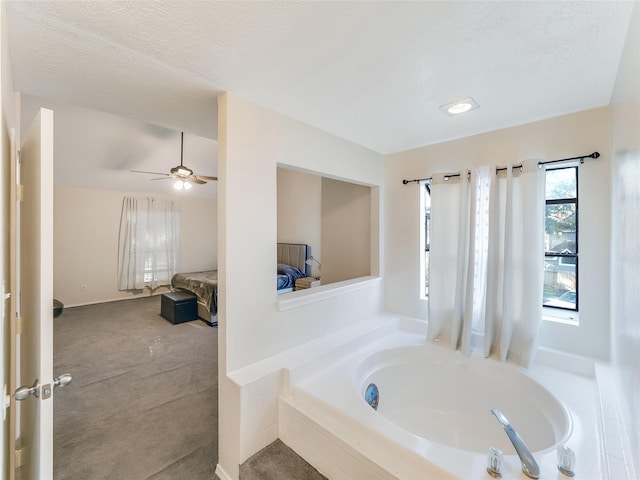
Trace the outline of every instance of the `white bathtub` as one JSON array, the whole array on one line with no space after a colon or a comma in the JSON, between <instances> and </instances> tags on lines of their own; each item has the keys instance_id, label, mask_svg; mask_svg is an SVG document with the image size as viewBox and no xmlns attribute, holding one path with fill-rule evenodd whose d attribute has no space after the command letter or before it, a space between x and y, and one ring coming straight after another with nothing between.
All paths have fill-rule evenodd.
<instances>
[{"instance_id":1,"label":"white bathtub","mask_svg":"<svg viewBox=\"0 0 640 480\"><path fill-rule=\"evenodd\" d=\"M354 385L360 383L359 389L362 399L368 384L375 384L379 392L378 413L393 423L416 435L435 443L462 450L485 454L491 446L508 452L511 445L500 424L490 412L491 407L500 410L521 435L532 452L538 452L557 447L569 437L571 430L571 419L567 409L542 386L511 366L477 357L467 358L446 348L421 345L413 345L387 349L370 355L362 361L355 371Z\"/></svg>"},{"instance_id":2,"label":"white bathtub","mask_svg":"<svg viewBox=\"0 0 640 480\"><path fill-rule=\"evenodd\" d=\"M565 389L566 374L537 369L535 374L517 367L478 357L466 357L458 352L426 343L423 331L401 328L364 347L355 349L343 348L340 354L319 359L310 367L292 373L290 389L280 399L279 437L331 480L423 479L491 479L486 472L488 448L495 447L504 451L503 478L526 479L515 451L499 423L489 411L493 407L501 410L526 442L540 466L541 478L564 479L557 469L555 446L566 443L577 452L577 478L603 478L599 454L598 430L593 413L594 398L583 399L588 411L574 423L569 409L534 378L551 378L564 392L593 393L593 384L576 382L573 388ZM364 399L365 388L374 382L379 390L379 406L377 412Z\"/></svg>"}]
</instances>

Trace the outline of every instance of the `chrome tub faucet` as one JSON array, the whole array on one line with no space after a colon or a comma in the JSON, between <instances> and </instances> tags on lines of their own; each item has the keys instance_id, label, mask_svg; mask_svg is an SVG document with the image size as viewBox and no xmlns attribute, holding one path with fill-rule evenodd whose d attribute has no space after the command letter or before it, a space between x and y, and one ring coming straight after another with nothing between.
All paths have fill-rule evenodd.
<instances>
[{"instance_id":1,"label":"chrome tub faucet","mask_svg":"<svg viewBox=\"0 0 640 480\"><path fill-rule=\"evenodd\" d=\"M510 424L505 416L500 411L493 407L490 412L497 418L513 445L522 463L522 470L529 478L538 479L540 475L540 470L538 465L532 454L521 437Z\"/></svg>"}]
</instances>

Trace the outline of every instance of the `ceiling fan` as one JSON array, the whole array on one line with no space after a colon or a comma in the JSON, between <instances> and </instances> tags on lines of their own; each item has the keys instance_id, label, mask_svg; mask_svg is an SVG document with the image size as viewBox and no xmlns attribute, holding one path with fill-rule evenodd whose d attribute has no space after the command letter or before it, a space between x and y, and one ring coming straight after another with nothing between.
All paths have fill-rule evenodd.
<instances>
[{"instance_id":1,"label":"ceiling fan","mask_svg":"<svg viewBox=\"0 0 640 480\"><path fill-rule=\"evenodd\" d=\"M150 180L161 180L171 178L175 178L174 188L180 190L184 189L187 190L191 188L193 184L206 184L207 180L212 181L216 181L219 179L213 176L199 175L194 174L194 172L183 164L183 154L184 132L181 132L181 146L180 165L170 169L170 173L165 173L142 171L132 170L131 172L157 175L161 175L161 177L152 179Z\"/></svg>"}]
</instances>

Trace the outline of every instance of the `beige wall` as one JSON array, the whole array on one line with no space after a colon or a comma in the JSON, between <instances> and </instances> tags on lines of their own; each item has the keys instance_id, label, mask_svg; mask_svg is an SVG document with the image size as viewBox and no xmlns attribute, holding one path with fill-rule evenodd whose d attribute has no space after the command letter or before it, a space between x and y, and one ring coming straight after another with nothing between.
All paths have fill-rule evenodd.
<instances>
[{"instance_id":1,"label":"beige wall","mask_svg":"<svg viewBox=\"0 0 640 480\"><path fill-rule=\"evenodd\" d=\"M640 4L636 4L633 13L618 73L611 104L612 158L612 199L611 300L612 358L621 395L623 415L631 443L630 450L637 474L640 474L640 369L640 187Z\"/></svg>"},{"instance_id":2,"label":"beige wall","mask_svg":"<svg viewBox=\"0 0 640 480\"><path fill-rule=\"evenodd\" d=\"M0 238L0 270L2 274L2 280L6 292L10 287L10 246L9 241L10 235L14 233L10 228L10 218L9 214L10 200L10 139L10 129L16 125L16 120L13 106L14 96L7 40L7 30L5 5L3 1L0 7L0 49L1 71L0 98L2 121L1 119L0 138L0 218L3 228ZM9 306L10 302L3 301L0 311L1 324L0 331L0 358L2 358L2 366L0 370L0 385L12 386L9 381L11 364L10 359L11 331L10 324L11 318ZM2 423L2 434L0 438L0 475L4 478L9 478L9 460L8 456L9 434L9 422L8 418Z\"/></svg>"},{"instance_id":3,"label":"beige wall","mask_svg":"<svg viewBox=\"0 0 640 480\"><path fill-rule=\"evenodd\" d=\"M321 180L320 176L285 168L277 168L277 241L285 243L302 243L311 246L311 255L320 261L321 255ZM318 274L315 263L313 267L313 274Z\"/></svg>"},{"instance_id":4,"label":"beige wall","mask_svg":"<svg viewBox=\"0 0 640 480\"><path fill-rule=\"evenodd\" d=\"M117 263L119 227L123 196L132 194L115 191L56 186L54 192L54 296L67 307L149 295L149 289L137 294L117 290ZM217 201L205 199L172 197L178 204L181 211L181 271L197 271L217 268ZM80 285L86 285L86 291L81 292ZM163 288L153 293L167 290ZM136 194L142 197L146 194Z\"/></svg>"},{"instance_id":5,"label":"beige wall","mask_svg":"<svg viewBox=\"0 0 640 480\"><path fill-rule=\"evenodd\" d=\"M322 178L322 259L322 284L329 284L349 279L370 275L371 271L370 253L371 225L371 188L363 186L327 178Z\"/></svg>"},{"instance_id":6,"label":"beige wall","mask_svg":"<svg viewBox=\"0 0 640 480\"><path fill-rule=\"evenodd\" d=\"M606 359L609 355L609 259L610 233L608 228L610 220L610 162L609 109L606 107L568 115L385 156L385 214L385 310L420 318L427 318L427 301L420 298L420 195L418 184L403 185L401 180L427 177L436 172L454 172L460 169L487 164L504 165L530 158L545 160L567 158L599 151L602 156L596 160L588 160L579 170L579 186L580 264L579 268L580 296L580 327L543 321L542 332L542 345L573 353Z\"/></svg>"}]
</instances>

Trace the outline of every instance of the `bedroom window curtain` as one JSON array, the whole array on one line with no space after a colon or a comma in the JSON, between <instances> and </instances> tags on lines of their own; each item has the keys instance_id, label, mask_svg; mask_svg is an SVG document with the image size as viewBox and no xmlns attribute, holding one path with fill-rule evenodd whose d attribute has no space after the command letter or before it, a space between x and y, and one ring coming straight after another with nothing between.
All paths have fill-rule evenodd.
<instances>
[{"instance_id":1,"label":"bedroom window curtain","mask_svg":"<svg viewBox=\"0 0 640 480\"><path fill-rule=\"evenodd\" d=\"M178 270L180 215L173 201L145 198L125 197L123 201L119 237L118 264L118 290L139 290L147 287L153 289L163 285L169 285L172 277Z\"/></svg>"},{"instance_id":2,"label":"bedroom window curtain","mask_svg":"<svg viewBox=\"0 0 640 480\"><path fill-rule=\"evenodd\" d=\"M484 336L483 352L485 357L493 356L525 366L530 366L537 347L542 307L544 233L544 170L538 168L537 161L524 161L521 168L512 166L496 175L496 167L483 166L474 170L467 181L464 171L459 178L443 181L443 175L433 175L431 190L431 222L429 315L427 340L444 342L467 355L471 353L472 332Z\"/></svg>"}]
</instances>

